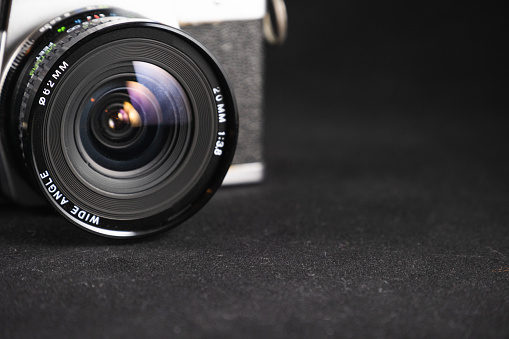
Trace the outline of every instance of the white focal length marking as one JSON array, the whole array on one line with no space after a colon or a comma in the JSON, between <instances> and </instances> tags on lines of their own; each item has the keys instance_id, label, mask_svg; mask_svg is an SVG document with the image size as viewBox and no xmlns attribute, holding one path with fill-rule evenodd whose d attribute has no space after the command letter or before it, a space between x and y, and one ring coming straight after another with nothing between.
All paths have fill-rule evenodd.
<instances>
[{"instance_id":1,"label":"white focal length marking","mask_svg":"<svg viewBox=\"0 0 509 339\"><path fill-rule=\"evenodd\" d=\"M226 114L225 105L223 102L224 99L222 93L221 95L221 90L218 86L217 88L213 88L213 93L214 93L217 106L218 116L218 122L221 123L225 123L226 121Z\"/></svg>"}]
</instances>

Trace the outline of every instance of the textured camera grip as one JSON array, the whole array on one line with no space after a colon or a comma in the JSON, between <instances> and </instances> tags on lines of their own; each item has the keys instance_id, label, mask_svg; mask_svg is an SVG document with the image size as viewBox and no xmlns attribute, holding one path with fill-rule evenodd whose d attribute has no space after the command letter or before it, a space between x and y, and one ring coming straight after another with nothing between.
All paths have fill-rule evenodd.
<instances>
[{"instance_id":1,"label":"textured camera grip","mask_svg":"<svg viewBox=\"0 0 509 339\"><path fill-rule=\"evenodd\" d=\"M239 136L236 154L233 163L234 164L263 162L263 86L264 64L264 45L262 25L262 20L254 20L250 21L233 21L211 24L182 27L192 35L213 53L225 70L235 93L237 101L239 114Z\"/></svg>"}]
</instances>

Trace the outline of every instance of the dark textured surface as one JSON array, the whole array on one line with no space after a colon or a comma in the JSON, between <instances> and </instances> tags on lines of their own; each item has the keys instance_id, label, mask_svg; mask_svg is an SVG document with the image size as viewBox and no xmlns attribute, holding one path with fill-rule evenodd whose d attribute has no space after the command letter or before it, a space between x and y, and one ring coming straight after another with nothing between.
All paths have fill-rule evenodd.
<instances>
[{"instance_id":1,"label":"dark textured surface","mask_svg":"<svg viewBox=\"0 0 509 339\"><path fill-rule=\"evenodd\" d=\"M506 58L499 43L504 35L496 15L486 15L481 8L456 7L446 2L406 8L405 4L313 3L306 2L290 4L292 34L285 48L269 51L266 149L269 175L263 185L222 189L202 211L183 225L158 237L134 242L121 242L99 238L72 227L58 217L44 211L27 211L11 206L0 206L0 337L12 338L97 337L135 338L142 337L246 337L288 338L347 337L508 338L509 332L509 171L506 94L508 89L499 69ZM300 67L320 56L319 65ZM309 37L320 31L324 35L318 40Z\"/></svg>"}]
</instances>

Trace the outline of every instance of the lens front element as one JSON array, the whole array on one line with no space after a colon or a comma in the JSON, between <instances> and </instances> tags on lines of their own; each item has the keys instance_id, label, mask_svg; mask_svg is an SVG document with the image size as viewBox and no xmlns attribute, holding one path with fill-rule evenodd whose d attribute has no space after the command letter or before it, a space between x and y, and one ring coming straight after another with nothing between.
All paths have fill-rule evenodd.
<instances>
[{"instance_id":1,"label":"lens front element","mask_svg":"<svg viewBox=\"0 0 509 339\"><path fill-rule=\"evenodd\" d=\"M152 167L165 160L173 153L178 160L190 146L193 121L191 105L184 89L172 75L160 67L146 62L134 61L130 65L120 68L125 70L98 82L94 82L95 86L90 89L91 94L84 97L79 107L75 132L78 136L81 156L87 159L95 170L113 175L124 176L130 171L136 170L140 172L153 169ZM100 81L101 74L97 74Z\"/></svg>"}]
</instances>

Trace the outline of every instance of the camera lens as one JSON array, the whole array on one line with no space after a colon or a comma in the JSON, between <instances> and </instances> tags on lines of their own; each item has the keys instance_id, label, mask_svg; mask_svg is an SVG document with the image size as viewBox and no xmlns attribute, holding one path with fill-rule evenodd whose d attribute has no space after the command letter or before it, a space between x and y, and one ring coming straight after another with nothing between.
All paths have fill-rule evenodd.
<instances>
[{"instance_id":1,"label":"camera lens","mask_svg":"<svg viewBox=\"0 0 509 339\"><path fill-rule=\"evenodd\" d=\"M110 237L137 237L152 234L176 226L198 211L220 186L232 160L236 144L238 125L235 101L231 89L221 68L206 49L184 32L116 9L99 8L76 11L59 17L57 23L49 23L31 36L19 50L18 61L9 71L7 85L1 94L14 97L6 109L13 112L9 141L12 146L21 141L21 152L18 161L24 164L35 185L54 208L72 223L91 232Z\"/></svg>"}]
</instances>

